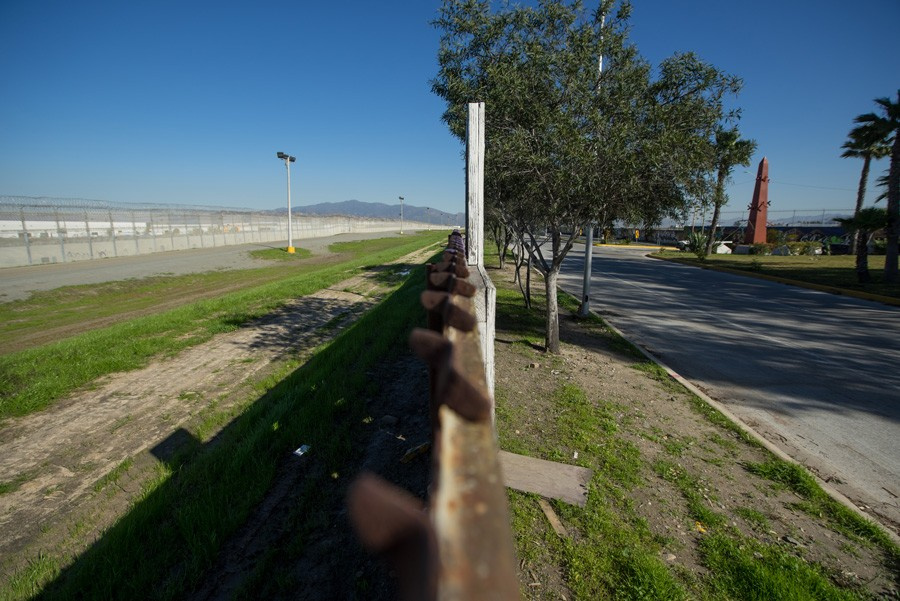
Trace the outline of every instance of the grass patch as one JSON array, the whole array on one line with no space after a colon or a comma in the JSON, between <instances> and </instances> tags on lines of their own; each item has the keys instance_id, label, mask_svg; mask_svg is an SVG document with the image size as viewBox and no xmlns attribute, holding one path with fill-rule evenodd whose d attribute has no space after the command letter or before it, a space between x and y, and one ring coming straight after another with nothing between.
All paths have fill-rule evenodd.
<instances>
[{"instance_id":1,"label":"grass patch","mask_svg":"<svg viewBox=\"0 0 900 601\"><path fill-rule=\"evenodd\" d=\"M0 482L0 495L11 493L19 489L22 485L34 476L31 474L20 474L20 475L9 481Z\"/></svg>"},{"instance_id":2,"label":"grass patch","mask_svg":"<svg viewBox=\"0 0 900 601\"><path fill-rule=\"evenodd\" d=\"M293 261L307 258L313 256L310 250L298 247L295 247L295 253L289 253L286 248L271 248L254 250L249 253L251 257L267 260L284 261Z\"/></svg>"},{"instance_id":3,"label":"grass patch","mask_svg":"<svg viewBox=\"0 0 900 601\"><path fill-rule=\"evenodd\" d=\"M806 501L796 506L812 516L827 517L841 531L884 548L894 557L895 561L900 561L900 548L873 522L864 518L828 496L811 475L803 467L772 456L767 462L746 464L746 468L752 473L784 486Z\"/></svg>"},{"instance_id":4,"label":"grass patch","mask_svg":"<svg viewBox=\"0 0 900 601\"><path fill-rule=\"evenodd\" d=\"M121 477L123 475L130 469L133 464L133 460L130 457L124 460L103 477L94 485L93 490L96 492L100 492L108 486L112 484L117 484Z\"/></svg>"},{"instance_id":5,"label":"grass patch","mask_svg":"<svg viewBox=\"0 0 900 601\"><path fill-rule=\"evenodd\" d=\"M713 493L705 488L680 464L669 461L658 461L653 464L653 469L660 477L676 486L686 500L691 517L699 522L698 529L712 528L723 525L725 521L724 517L711 509L709 505L714 500Z\"/></svg>"},{"instance_id":6,"label":"grass patch","mask_svg":"<svg viewBox=\"0 0 900 601\"><path fill-rule=\"evenodd\" d=\"M439 236L432 234L337 244L342 252L352 252L352 258L338 264L316 266L299 275L184 306L160 314L147 316L98 330L87 332L56 343L0 357L0 419L25 415L41 410L65 395L103 375L140 368L159 355L173 355L187 347L204 342L217 334L230 331L283 305L287 300L312 293L346 278L372 262L385 263L437 241Z\"/></svg>"},{"instance_id":7,"label":"grass patch","mask_svg":"<svg viewBox=\"0 0 900 601\"><path fill-rule=\"evenodd\" d=\"M0 591L0 600L5 601L9 600L30 599L37 596L45 583L58 576L60 572L60 566L58 560L42 552L28 563L27 567L12 576L6 584Z\"/></svg>"},{"instance_id":8,"label":"grass patch","mask_svg":"<svg viewBox=\"0 0 900 601\"><path fill-rule=\"evenodd\" d=\"M762 530L766 530L770 529L770 523L767 517L763 513L751 508L740 507L735 509L735 513L736 513L743 518L755 528Z\"/></svg>"},{"instance_id":9,"label":"grass patch","mask_svg":"<svg viewBox=\"0 0 900 601\"><path fill-rule=\"evenodd\" d=\"M707 579L712 590L721 598L767 601L777 599L820 601L827 600L854 600L862 598L856 591L838 589L819 568L775 546L761 544L752 539L732 537L721 534L713 534L703 538L700 547L705 564L715 576Z\"/></svg>"},{"instance_id":10,"label":"grass patch","mask_svg":"<svg viewBox=\"0 0 900 601\"><path fill-rule=\"evenodd\" d=\"M316 462L307 481L309 491L296 509L298 515L316 515L334 473L339 475L351 453L354 428L362 427L365 411L365 398L378 386L365 375L368 369L405 348L409 330L425 320L418 299L424 287L424 269L418 266L401 287L248 407L214 438L214 444L204 445L189 457L163 465L130 511L95 544L43 590L43 599L171 598L181 597L195 586L205 570L212 565L223 543L247 518L272 484L278 463L300 442L311 445L310 460Z\"/></svg>"},{"instance_id":11,"label":"grass patch","mask_svg":"<svg viewBox=\"0 0 900 601\"><path fill-rule=\"evenodd\" d=\"M873 281L868 284L859 284L856 277L855 266L855 256L850 255L832 256L777 256L751 255L708 255L704 262L687 253L672 251L662 251L656 255L666 258L672 258L685 263L699 265L709 265L768 275L835 288L841 290L871 293L900 299L900 286L883 283L884 256L869 255L869 268Z\"/></svg>"}]
</instances>

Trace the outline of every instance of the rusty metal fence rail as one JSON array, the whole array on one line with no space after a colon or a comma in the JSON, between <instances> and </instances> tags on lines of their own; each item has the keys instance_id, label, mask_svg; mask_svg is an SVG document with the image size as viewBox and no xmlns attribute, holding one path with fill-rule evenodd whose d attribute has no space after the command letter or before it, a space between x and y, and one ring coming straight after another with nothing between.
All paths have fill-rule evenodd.
<instances>
[{"instance_id":1,"label":"rusty metal fence rail","mask_svg":"<svg viewBox=\"0 0 900 601\"><path fill-rule=\"evenodd\" d=\"M427 510L414 496L370 474L362 475L350 489L348 501L351 518L363 543L372 551L385 554L398 577L400 597L405 600L505 600L519 599L508 507L491 416L492 403L486 383L472 299L476 288L469 282L462 236L457 232L452 233L441 262L427 267L428 288L421 297L428 316L428 329L415 329L410 338L411 349L429 365L432 436L432 479Z\"/></svg>"}]
</instances>

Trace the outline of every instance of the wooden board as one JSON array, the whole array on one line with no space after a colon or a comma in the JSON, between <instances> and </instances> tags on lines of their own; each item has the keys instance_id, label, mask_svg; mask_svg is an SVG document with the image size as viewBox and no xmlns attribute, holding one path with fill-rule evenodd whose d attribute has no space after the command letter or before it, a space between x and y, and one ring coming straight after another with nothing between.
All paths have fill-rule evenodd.
<instances>
[{"instance_id":1,"label":"wooden board","mask_svg":"<svg viewBox=\"0 0 900 601\"><path fill-rule=\"evenodd\" d=\"M587 501L587 486L592 476L592 471L582 467L564 464L518 455L500 450L499 457L505 485L516 490L538 494L545 497L557 499L574 505L585 506Z\"/></svg>"}]
</instances>

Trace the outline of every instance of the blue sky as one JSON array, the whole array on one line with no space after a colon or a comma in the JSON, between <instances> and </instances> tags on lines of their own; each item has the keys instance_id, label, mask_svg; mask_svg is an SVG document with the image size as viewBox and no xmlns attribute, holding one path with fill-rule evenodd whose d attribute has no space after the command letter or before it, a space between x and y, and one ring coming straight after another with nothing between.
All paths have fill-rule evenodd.
<instances>
[{"instance_id":1,"label":"blue sky","mask_svg":"<svg viewBox=\"0 0 900 601\"><path fill-rule=\"evenodd\" d=\"M438 34L429 24L436 14L439 0L312 2L124 2L3 0L0 4L0 195L57 196L136 202L163 202L266 208L282 206L285 195L284 166L274 155L279 150L298 156L292 171L294 205L353 199L392 203L402 194L408 203L451 211L463 210L462 148L441 123L442 102L430 92L429 80L435 75ZM765 154L770 160L770 210L837 208L853 206L861 161L838 158L855 115L874 109L873 98L893 95L900 86L900 54L896 50L900 3L894 0L752 2L634 0L632 39L654 65L673 52L691 50L719 67L743 78L746 86L734 103L743 109L742 133L759 141L753 167L736 170L729 209L744 209L751 198L756 162ZM873 180L888 164L883 160L873 166Z\"/></svg>"}]
</instances>

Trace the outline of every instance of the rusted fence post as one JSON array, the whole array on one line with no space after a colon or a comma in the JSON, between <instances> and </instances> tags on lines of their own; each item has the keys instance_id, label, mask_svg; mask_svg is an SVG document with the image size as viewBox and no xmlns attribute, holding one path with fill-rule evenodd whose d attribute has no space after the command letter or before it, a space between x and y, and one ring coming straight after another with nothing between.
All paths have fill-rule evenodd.
<instances>
[{"instance_id":1,"label":"rusted fence post","mask_svg":"<svg viewBox=\"0 0 900 601\"><path fill-rule=\"evenodd\" d=\"M411 348L430 366L433 470L427 520L417 499L369 474L361 477L351 489L348 499L351 517L364 544L375 552L387 553L400 580L400 596L406 600L519 600L509 516L492 420L493 403L487 385L473 300L478 291L469 280L472 273L466 264L464 243L459 232L452 233L442 261L428 267L428 288L422 295L422 303L428 313L429 329L415 329L410 338Z\"/></svg>"}]
</instances>

